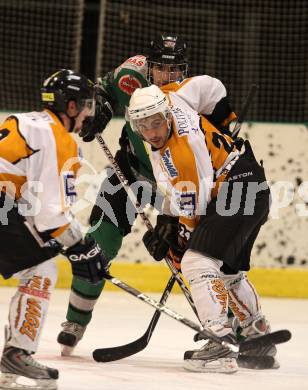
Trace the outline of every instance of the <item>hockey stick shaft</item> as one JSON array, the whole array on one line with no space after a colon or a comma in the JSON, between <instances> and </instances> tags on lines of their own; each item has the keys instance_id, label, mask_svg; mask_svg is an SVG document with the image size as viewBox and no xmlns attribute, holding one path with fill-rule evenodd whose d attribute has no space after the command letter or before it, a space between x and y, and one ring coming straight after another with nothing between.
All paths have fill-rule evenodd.
<instances>
[{"instance_id":1,"label":"hockey stick shaft","mask_svg":"<svg viewBox=\"0 0 308 390\"><path fill-rule=\"evenodd\" d=\"M97 361L112 361L127 357L139 352L147 346L151 338L153 332L157 324L161 314L160 310L156 310L144 335L138 339L130 343L112 348L104 348L96 349L93 353L93 358ZM137 211L148 229L153 230L153 227L150 221L142 210L140 204L128 184L129 184L104 140L100 135L96 135L96 138L109 161L113 167L117 176L123 185L129 197L135 204ZM174 284L176 280L197 317L198 319L198 314L190 293L170 258L166 258L165 260L172 274L172 275L165 289L161 298L160 303L163 304L167 301Z\"/></svg>"},{"instance_id":2,"label":"hockey stick shaft","mask_svg":"<svg viewBox=\"0 0 308 390\"><path fill-rule=\"evenodd\" d=\"M174 319L199 333L203 337L211 340L234 352L243 353L254 349L257 347L265 347L273 344L277 344L286 342L291 339L291 334L289 330L280 330L249 340L244 341L239 345L237 345L223 341L217 336L208 330L203 329L201 325L197 324L172 310L164 305L165 302L172 288L174 281L174 277L171 276L160 302L158 302L120 280L110 275L105 275L105 278L118 287L151 306L156 308L155 314L145 334L139 339L132 343L123 346L110 348L104 348L96 349L93 353L93 358L99 362L105 362L117 360L133 355L135 353L139 352L146 347L151 336L154 328L162 312Z\"/></svg>"},{"instance_id":3,"label":"hockey stick shaft","mask_svg":"<svg viewBox=\"0 0 308 390\"><path fill-rule=\"evenodd\" d=\"M100 362L106 362L113 361L125 358L135 354L143 350L148 344L150 340L157 323L161 315L161 311L155 310L154 314L146 331L141 337L132 342L127 344L114 347L106 348L99 348L93 351L93 356L94 360ZM173 275L172 275L169 280L164 291L162 296L159 302L163 306L167 300L174 285L175 279Z\"/></svg>"},{"instance_id":4,"label":"hockey stick shaft","mask_svg":"<svg viewBox=\"0 0 308 390\"><path fill-rule=\"evenodd\" d=\"M123 185L126 191L129 198L135 206L138 213L146 226L149 230L153 230L153 227L150 221L143 211L142 212L141 206L136 196L129 185L128 181L122 172L122 171L110 150L101 135L96 134L96 138L101 147L109 161L113 167L117 176ZM190 292L186 286L178 271L174 266L172 262L169 258L164 258L170 270L174 276L181 289L193 310L198 319L197 311L191 296Z\"/></svg>"},{"instance_id":5,"label":"hockey stick shaft","mask_svg":"<svg viewBox=\"0 0 308 390\"><path fill-rule=\"evenodd\" d=\"M177 321L183 324L193 330L199 333L205 338L209 339L231 351L235 352L239 352L239 346L225 341L220 338L213 333L209 331L204 329L201 325L194 322L190 320L178 313L174 311L162 304L151 298L145 294L109 274L105 275L105 279L111 282L111 283L142 301L153 307Z\"/></svg>"},{"instance_id":6,"label":"hockey stick shaft","mask_svg":"<svg viewBox=\"0 0 308 390\"><path fill-rule=\"evenodd\" d=\"M237 119L236 123L232 132L232 138L235 140L238 136L239 133L241 129L242 123L243 123L249 109L251 105L251 103L258 89L258 87L256 84L252 84L250 88L247 96L242 107Z\"/></svg>"}]
</instances>

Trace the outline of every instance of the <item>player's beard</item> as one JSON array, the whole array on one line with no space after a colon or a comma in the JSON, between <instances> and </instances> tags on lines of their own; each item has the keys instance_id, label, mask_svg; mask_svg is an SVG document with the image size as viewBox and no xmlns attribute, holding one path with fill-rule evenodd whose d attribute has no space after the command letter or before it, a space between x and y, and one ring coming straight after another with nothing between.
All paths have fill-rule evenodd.
<instances>
[{"instance_id":1,"label":"player's beard","mask_svg":"<svg viewBox=\"0 0 308 390\"><path fill-rule=\"evenodd\" d=\"M148 141L154 149L159 149L163 148L166 144L170 136L170 130L169 128L167 132L164 136L153 138L153 140L150 140Z\"/></svg>"}]
</instances>

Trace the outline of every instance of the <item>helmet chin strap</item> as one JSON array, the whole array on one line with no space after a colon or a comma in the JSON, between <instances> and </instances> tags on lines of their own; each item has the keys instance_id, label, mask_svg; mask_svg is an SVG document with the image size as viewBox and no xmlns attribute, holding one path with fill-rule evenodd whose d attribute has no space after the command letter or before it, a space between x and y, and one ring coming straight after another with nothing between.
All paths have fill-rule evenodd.
<instances>
[{"instance_id":1,"label":"helmet chin strap","mask_svg":"<svg viewBox=\"0 0 308 390\"><path fill-rule=\"evenodd\" d=\"M170 111L169 111L167 119L168 135L167 139L169 139L171 137L172 129L172 119Z\"/></svg>"},{"instance_id":2,"label":"helmet chin strap","mask_svg":"<svg viewBox=\"0 0 308 390\"><path fill-rule=\"evenodd\" d=\"M75 117L71 118L70 116L70 125L69 132L73 132L75 125L76 121Z\"/></svg>"}]
</instances>

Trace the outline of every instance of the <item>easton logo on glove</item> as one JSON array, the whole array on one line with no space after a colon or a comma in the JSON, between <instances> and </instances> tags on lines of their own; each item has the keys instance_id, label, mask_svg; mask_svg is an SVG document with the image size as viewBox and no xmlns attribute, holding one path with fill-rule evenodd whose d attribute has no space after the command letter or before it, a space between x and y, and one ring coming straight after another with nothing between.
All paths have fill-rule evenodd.
<instances>
[{"instance_id":1,"label":"easton logo on glove","mask_svg":"<svg viewBox=\"0 0 308 390\"><path fill-rule=\"evenodd\" d=\"M69 254L68 257L70 261L88 261L90 260L99 254L101 253L100 248L97 244L96 246L85 253L75 254Z\"/></svg>"}]
</instances>

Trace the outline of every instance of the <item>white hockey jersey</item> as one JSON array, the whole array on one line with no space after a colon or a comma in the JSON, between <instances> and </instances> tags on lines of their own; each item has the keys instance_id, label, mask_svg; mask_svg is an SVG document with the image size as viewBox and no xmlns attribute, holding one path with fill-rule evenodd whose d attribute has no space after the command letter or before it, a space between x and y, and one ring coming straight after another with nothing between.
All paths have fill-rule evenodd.
<instances>
[{"instance_id":1,"label":"white hockey jersey","mask_svg":"<svg viewBox=\"0 0 308 390\"><path fill-rule=\"evenodd\" d=\"M200 76L196 76L185 79L181 82L176 82L160 87L161 90L172 98L174 105L179 104L184 101L192 109L203 115L208 115L212 114L218 102L225 98L227 94L226 89L220 80L207 75L202 75ZM221 118L222 122L221 125L226 125L236 118L235 112L231 112L228 117Z\"/></svg>"},{"instance_id":2,"label":"white hockey jersey","mask_svg":"<svg viewBox=\"0 0 308 390\"><path fill-rule=\"evenodd\" d=\"M201 116L176 94L171 92L169 96L172 118L172 134L164 147L154 151L148 146L149 155L158 187L166 194L165 212L174 215L178 215L181 228L181 236L187 240L198 222L201 215L205 213L208 202L217 194L219 182L225 179L226 169L239 153L232 143L232 139L219 131L205 118ZM187 90L184 96L188 95Z\"/></svg>"},{"instance_id":3,"label":"white hockey jersey","mask_svg":"<svg viewBox=\"0 0 308 390\"><path fill-rule=\"evenodd\" d=\"M57 116L48 109L41 112L34 112L12 115L5 120L0 127L0 181L1 191L5 191L20 204L26 199L28 204L27 216L31 217L38 231L44 231L52 229L56 229L55 237L65 229L72 220L68 214L70 207L76 196L74 181L80 165L78 148L77 144Z\"/></svg>"}]
</instances>

